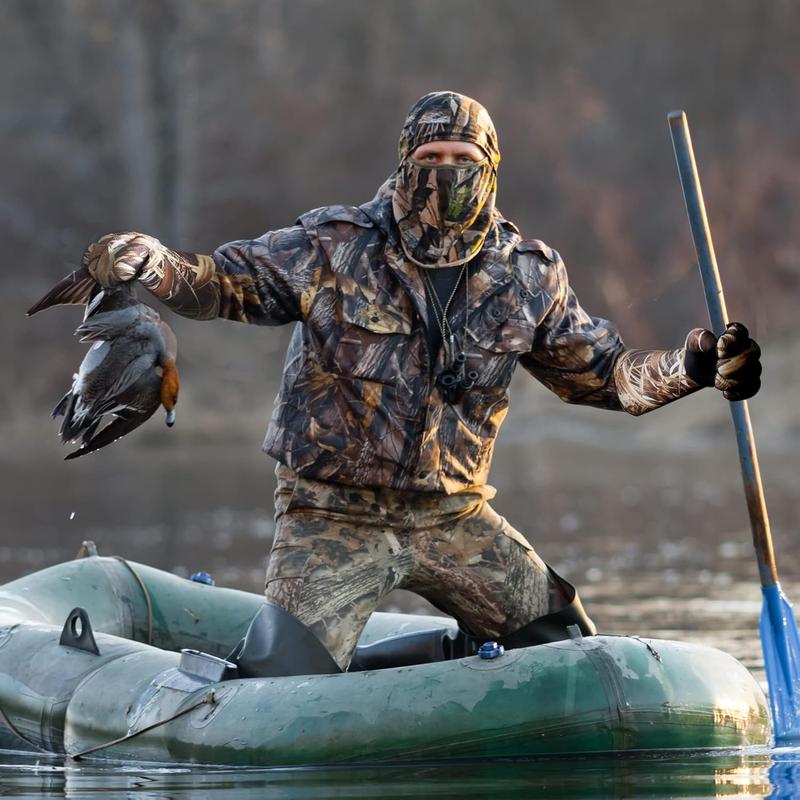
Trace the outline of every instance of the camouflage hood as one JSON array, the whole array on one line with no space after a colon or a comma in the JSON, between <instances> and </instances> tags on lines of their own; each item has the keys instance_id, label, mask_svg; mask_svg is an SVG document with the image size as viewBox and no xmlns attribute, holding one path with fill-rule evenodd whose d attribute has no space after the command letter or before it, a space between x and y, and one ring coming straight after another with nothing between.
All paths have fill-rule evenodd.
<instances>
[{"instance_id":1,"label":"camouflage hood","mask_svg":"<svg viewBox=\"0 0 800 800\"><path fill-rule=\"evenodd\" d=\"M452 92L435 92L426 95L416 102L407 115L399 142L399 161L392 200L393 214L399 228L402 248L408 259L422 267L445 267L466 263L479 252L492 225L495 213L496 171L500 156L495 129L487 111L474 99ZM442 140L470 142L481 148L485 155L482 161L466 165L429 165L414 161L410 156L419 145Z\"/></svg>"}]
</instances>

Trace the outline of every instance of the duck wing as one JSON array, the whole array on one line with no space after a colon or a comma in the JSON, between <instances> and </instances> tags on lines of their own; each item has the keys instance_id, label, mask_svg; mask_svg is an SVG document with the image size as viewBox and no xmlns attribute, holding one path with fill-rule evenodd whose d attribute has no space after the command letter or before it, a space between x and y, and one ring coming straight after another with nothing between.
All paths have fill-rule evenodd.
<instances>
[{"instance_id":1,"label":"duck wing","mask_svg":"<svg viewBox=\"0 0 800 800\"><path fill-rule=\"evenodd\" d=\"M55 305L68 304L84 305L90 302L93 290L99 286L84 266L72 272L60 281L26 312L28 316L32 315Z\"/></svg>"},{"instance_id":2,"label":"duck wing","mask_svg":"<svg viewBox=\"0 0 800 800\"><path fill-rule=\"evenodd\" d=\"M147 412L134 411L118 411L115 419L87 441L78 449L65 456L65 460L71 460L97 450L116 441L137 428L153 415L157 407L157 405Z\"/></svg>"},{"instance_id":3,"label":"duck wing","mask_svg":"<svg viewBox=\"0 0 800 800\"><path fill-rule=\"evenodd\" d=\"M147 354L129 365L124 372L120 374L114 384L107 392L107 400L101 413L117 412L117 408L143 408L149 406L151 398L148 391L151 380L160 388L161 377L155 370L155 366L151 354ZM161 401L156 393L155 398L155 407Z\"/></svg>"},{"instance_id":4,"label":"duck wing","mask_svg":"<svg viewBox=\"0 0 800 800\"><path fill-rule=\"evenodd\" d=\"M94 425L103 415L150 402L148 379L160 380L155 370L155 356L149 344L119 336L117 339L97 341L87 352L73 381L71 389L54 410L54 417L62 413L64 417L60 431L62 442L74 441ZM146 393L139 398L141 391Z\"/></svg>"},{"instance_id":5,"label":"duck wing","mask_svg":"<svg viewBox=\"0 0 800 800\"><path fill-rule=\"evenodd\" d=\"M94 419L83 435L83 443L81 447L65 456L65 460L70 460L95 451L115 441L134 430L152 416L160 404L160 377L155 371L143 374L138 381L130 387L131 405L122 405L125 399L119 398L120 403L113 410L115 419L94 435L101 418Z\"/></svg>"},{"instance_id":6,"label":"duck wing","mask_svg":"<svg viewBox=\"0 0 800 800\"><path fill-rule=\"evenodd\" d=\"M93 391L93 375L102 374L103 363L107 361L111 353L111 344L107 342L98 342L89 349L80 365L78 372L74 374L71 387L51 413L53 417L64 416L59 433L63 442L74 440L99 416L95 402L97 391Z\"/></svg>"},{"instance_id":7,"label":"duck wing","mask_svg":"<svg viewBox=\"0 0 800 800\"><path fill-rule=\"evenodd\" d=\"M86 267L81 267L63 278L26 312L29 316L56 305L86 305L85 318L96 312L118 310L138 303L132 281L111 287L103 287L95 281Z\"/></svg>"}]
</instances>

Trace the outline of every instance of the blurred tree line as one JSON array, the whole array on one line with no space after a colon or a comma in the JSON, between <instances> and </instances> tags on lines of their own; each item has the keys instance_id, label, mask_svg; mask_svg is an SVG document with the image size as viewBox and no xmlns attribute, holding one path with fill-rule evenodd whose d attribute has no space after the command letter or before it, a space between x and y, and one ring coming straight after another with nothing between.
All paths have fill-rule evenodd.
<instances>
[{"instance_id":1,"label":"blurred tree line","mask_svg":"<svg viewBox=\"0 0 800 800\"><path fill-rule=\"evenodd\" d=\"M356 0L4 0L0 44L0 136L0 231L6 268L0 272L7 375L24 374L4 386L12 423L53 405L83 350L65 343L77 319L59 310L26 322L23 309L75 265L88 242L111 230L142 230L179 249L207 252L221 243L292 223L298 214L317 205L365 202L394 167L396 141L406 110L419 95L434 89L452 89L474 96L488 108L498 128L503 156L497 206L530 237L542 238L563 253L576 291L589 312L615 320L631 346L674 346L706 317L668 135L666 112L679 106L688 112L731 312L751 326L761 340L791 336L800 281L800 248L796 233L800 203L800 6L790 0L596 0L385 0L371 4ZM175 326L188 367L202 383L224 382L224 392L198 387L195 401L207 415L244 413L278 378L287 331L262 331L260 337L179 320ZM209 380L201 377L210 362L216 364Z\"/></svg>"}]
</instances>

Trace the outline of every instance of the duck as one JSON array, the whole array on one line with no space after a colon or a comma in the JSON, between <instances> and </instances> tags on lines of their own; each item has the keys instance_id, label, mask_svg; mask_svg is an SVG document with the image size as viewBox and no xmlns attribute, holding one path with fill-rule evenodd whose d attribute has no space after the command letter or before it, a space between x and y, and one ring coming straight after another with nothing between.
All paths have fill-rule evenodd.
<instances>
[{"instance_id":1,"label":"duck","mask_svg":"<svg viewBox=\"0 0 800 800\"><path fill-rule=\"evenodd\" d=\"M138 428L162 406L166 413L166 425L174 426L180 381L176 363L177 341L174 333L156 311L138 300L132 282L102 288L84 268L65 277L26 313L30 316L55 305L86 304L83 320L75 332L81 342L89 343L90 347L73 378L71 386L55 407L51 416L63 418L59 433L63 444L80 443L79 447L66 456L67 461L101 449Z\"/></svg>"}]
</instances>

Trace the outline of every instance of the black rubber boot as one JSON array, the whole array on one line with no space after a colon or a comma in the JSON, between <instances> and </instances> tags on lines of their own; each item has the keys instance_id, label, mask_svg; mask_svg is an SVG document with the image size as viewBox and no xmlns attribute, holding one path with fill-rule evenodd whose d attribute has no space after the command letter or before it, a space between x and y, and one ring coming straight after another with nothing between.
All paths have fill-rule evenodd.
<instances>
[{"instance_id":1,"label":"black rubber boot","mask_svg":"<svg viewBox=\"0 0 800 800\"><path fill-rule=\"evenodd\" d=\"M327 674L341 673L341 669L319 639L291 613L273 603L265 603L251 622L244 639L239 642L227 659L237 665L240 678Z\"/></svg>"}]
</instances>

